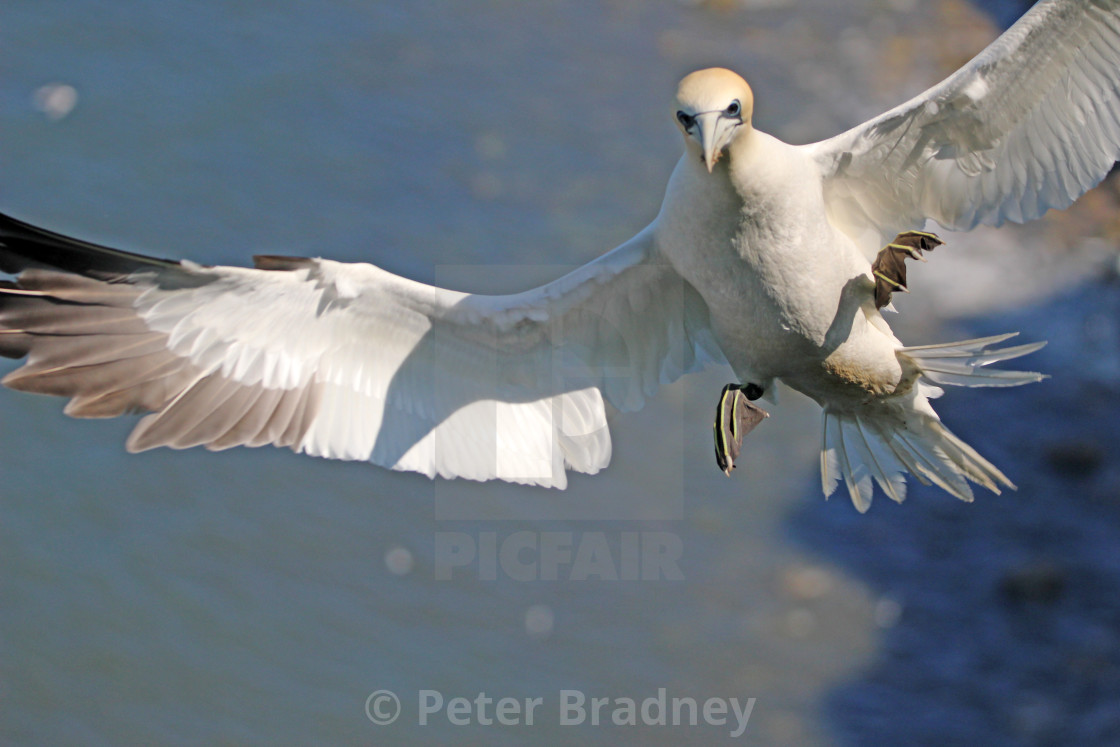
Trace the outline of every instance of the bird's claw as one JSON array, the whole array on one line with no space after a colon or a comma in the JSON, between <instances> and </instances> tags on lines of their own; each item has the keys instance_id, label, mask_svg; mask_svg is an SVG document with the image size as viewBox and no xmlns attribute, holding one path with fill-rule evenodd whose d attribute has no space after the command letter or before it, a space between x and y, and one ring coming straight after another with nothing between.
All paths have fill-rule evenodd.
<instances>
[{"instance_id":1,"label":"bird's claw","mask_svg":"<svg viewBox=\"0 0 1120 747\"><path fill-rule=\"evenodd\" d=\"M744 436L770 414L750 402L762 394L761 388L754 384L749 384L745 387L735 384L728 384L722 390L717 408L716 419L714 428L716 461L719 468L729 477L735 466L735 459L739 457Z\"/></svg>"},{"instance_id":2,"label":"bird's claw","mask_svg":"<svg viewBox=\"0 0 1120 747\"><path fill-rule=\"evenodd\" d=\"M908 292L906 281L906 267L905 262L907 258L925 261L923 252L930 251L944 242L934 234L920 231L909 231L900 234L890 243L880 251L872 266L872 271L875 278L875 298L876 308L882 308L891 302L891 294L895 291Z\"/></svg>"}]
</instances>

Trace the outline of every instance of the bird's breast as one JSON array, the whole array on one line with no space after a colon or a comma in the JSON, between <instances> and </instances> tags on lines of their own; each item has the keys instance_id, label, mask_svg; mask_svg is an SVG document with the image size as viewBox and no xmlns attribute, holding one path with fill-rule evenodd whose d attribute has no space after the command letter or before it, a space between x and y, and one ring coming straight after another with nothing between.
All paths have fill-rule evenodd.
<instances>
[{"instance_id":1,"label":"bird's breast","mask_svg":"<svg viewBox=\"0 0 1120 747\"><path fill-rule=\"evenodd\" d=\"M867 278L865 269L850 261L825 215L823 203L812 191L791 186L733 184L730 169L718 168L712 175L685 174L668 194L659 221L659 244L676 271L697 289L709 307L712 326L726 357L739 375L767 379L819 367L830 350L852 325L839 317L857 314Z\"/></svg>"}]
</instances>

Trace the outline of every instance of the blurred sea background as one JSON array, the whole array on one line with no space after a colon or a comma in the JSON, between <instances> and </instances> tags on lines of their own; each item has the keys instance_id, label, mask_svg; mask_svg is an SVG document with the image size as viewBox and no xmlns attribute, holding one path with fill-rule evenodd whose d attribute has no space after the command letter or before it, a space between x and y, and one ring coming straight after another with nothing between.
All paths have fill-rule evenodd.
<instances>
[{"instance_id":1,"label":"blurred sea background","mask_svg":"<svg viewBox=\"0 0 1120 747\"><path fill-rule=\"evenodd\" d=\"M1021 489L967 504L915 484L902 507L880 497L863 517L841 495L822 501L817 470L819 410L790 391L748 442L749 459L730 481L713 466L709 416L730 371L714 370L677 382L639 413L612 418L614 462L597 477L573 476L568 492L454 482L266 450L123 452L131 421L70 421L52 399L0 392L0 742L7 744L717 744L729 741L727 727L559 726L556 693L574 688L594 697L756 698L744 745L990 744L1120 744L1120 461L1110 451L1120 436L1120 289L1114 280L1120 201L1108 182L1069 211L1032 225L954 235L914 275L895 327L912 344L1014 330L1052 343L1028 363L1053 378L1018 391L950 391L937 407L950 427L1006 471ZM14 0L0 10L0 210L46 227L129 250L208 263L245 264L254 252L368 261L411 278L474 290L516 290L545 281L623 242L654 217L681 144L668 105L679 76L716 63L742 71L757 93L756 125L794 143L825 138L905 100L963 64L1022 10L1012 1L979 7L960 0L709 0L477 2L280 0L266 4L70 0L67 4ZM679 539L681 580L588 580L489 579L477 564L436 579L438 537L519 533L606 537L617 558L627 532L665 533ZM416 725L416 693L423 688L454 696L545 698L534 726ZM390 727L370 723L365 699L379 688L397 692L405 709Z\"/></svg>"}]
</instances>

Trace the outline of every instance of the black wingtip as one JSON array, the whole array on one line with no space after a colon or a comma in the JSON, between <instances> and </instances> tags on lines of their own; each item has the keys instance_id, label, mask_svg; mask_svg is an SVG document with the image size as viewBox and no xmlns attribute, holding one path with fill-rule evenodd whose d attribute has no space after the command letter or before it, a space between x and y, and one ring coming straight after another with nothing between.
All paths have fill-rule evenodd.
<instances>
[{"instance_id":1,"label":"black wingtip","mask_svg":"<svg viewBox=\"0 0 1120 747\"><path fill-rule=\"evenodd\" d=\"M145 270L162 270L181 267L179 262L119 250L59 234L0 213L0 271L15 274L31 267L60 269L100 277L117 277Z\"/></svg>"}]
</instances>

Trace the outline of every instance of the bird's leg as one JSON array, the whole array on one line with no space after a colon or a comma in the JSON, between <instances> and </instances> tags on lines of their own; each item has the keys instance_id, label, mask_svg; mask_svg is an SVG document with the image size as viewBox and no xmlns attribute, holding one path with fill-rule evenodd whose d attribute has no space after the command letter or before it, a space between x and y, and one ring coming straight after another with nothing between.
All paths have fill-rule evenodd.
<instances>
[{"instance_id":1,"label":"bird's leg","mask_svg":"<svg viewBox=\"0 0 1120 747\"><path fill-rule=\"evenodd\" d=\"M729 384L722 389L717 410L714 429L716 462L720 469L729 476L735 467L735 459L739 456L744 436L753 429L765 418L769 416L767 412L753 404L752 400L758 399L763 393L763 388L754 383L743 386L736 384Z\"/></svg>"},{"instance_id":2,"label":"bird's leg","mask_svg":"<svg viewBox=\"0 0 1120 747\"><path fill-rule=\"evenodd\" d=\"M882 308L890 303L892 293L897 290L907 292L905 259L909 258L924 261L923 252L930 251L943 243L935 234L919 231L909 231L900 234L879 253L872 265L872 271L875 278L875 298L876 308Z\"/></svg>"}]
</instances>

